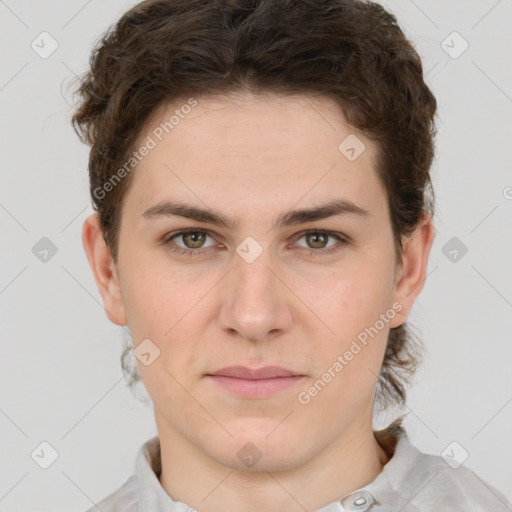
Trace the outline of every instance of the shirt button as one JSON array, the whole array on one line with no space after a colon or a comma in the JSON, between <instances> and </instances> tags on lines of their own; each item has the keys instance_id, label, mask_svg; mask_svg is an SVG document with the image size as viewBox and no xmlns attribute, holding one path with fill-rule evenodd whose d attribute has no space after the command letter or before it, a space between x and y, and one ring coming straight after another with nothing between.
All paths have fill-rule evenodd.
<instances>
[{"instance_id":1,"label":"shirt button","mask_svg":"<svg viewBox=\"0 0 512 512\"><path fill-rule=\"evenodd\" d=\"M363 491L357 491L349 495L341 501L343 508L348 512L357 511L364 512L369 510L375 502L372 495L367 491L361 490Z\"/></svg>"}]
</instances>

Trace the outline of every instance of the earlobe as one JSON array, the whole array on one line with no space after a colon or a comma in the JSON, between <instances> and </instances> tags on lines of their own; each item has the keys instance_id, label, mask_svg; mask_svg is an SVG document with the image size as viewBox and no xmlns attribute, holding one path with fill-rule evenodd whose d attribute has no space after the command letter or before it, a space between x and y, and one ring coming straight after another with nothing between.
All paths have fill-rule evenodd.
<instances>
[{"instance_id":1,"label":"earlobe","mask_svg":"<svg viewBox=\"0 0 512 512\"><path fill-rule=\"evenodd\" d=\"M102 230L98 215L95 213L88 217L83 224L82 235L82 241L86 255L96 283L103 300L105 312L110 321L118 325L127 325L127 321L121 291L117 268L112 258L111 253L104 239Z\"/></svg>"},{"instance_id":2,"label":"earlobe","mask_svg":"<svg viewBox=\"0 0 512 512\"><path fill-rule=\"evenodd\" d=\"M435 232L430 214L425 214L415 230L404 242L403 247L402 267L397 273L397 279L395 285L394 302L398 302L401 306L401 310L391 323L391 327L397 327L405 322L413 305L416 298L423 288L425 282L427 271L429 254L434 240Z\"/></svg>"}]
</instances>

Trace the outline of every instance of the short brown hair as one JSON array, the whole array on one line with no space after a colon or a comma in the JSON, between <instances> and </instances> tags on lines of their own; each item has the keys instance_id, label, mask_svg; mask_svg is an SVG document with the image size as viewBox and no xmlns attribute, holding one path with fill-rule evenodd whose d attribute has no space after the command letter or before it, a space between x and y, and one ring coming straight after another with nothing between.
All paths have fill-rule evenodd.
<instances>
[{"instance_id":1,"label":"short brown hair","mask_svg":"<svg viewBox=\"0 0 512 512\"><path fill-rule=\"evenodd\" d=\"M80 102L72 118L73 127L82 140L91 146L89 161L90 188L93 207L98 212L106 242L115 261L123 198L130 184L131 173L104 194L97 193L127 159L152 113L163 104L190 96L227 95L245 90L260 93L321 95L334 100L341 108L349 124L365 133L377 146L376 169L387 197L398 262L402 255L402 237L410 235L426 213L433 215L434 196L429 171L434 154L436 99L424 81L420 57L398 25L395 17L378 4L359 0L145 0L127 11L96 44L90 59L90 70L82 77L77 90ZM404 405L406 396L406 386L420 360L420 345L405 323L390 330L387 347L376 390L378 402L384 407L391 404ZM130 386L140 379L136 366L128 364L129 346L122 356L123 368L130 377Z\"/></svg>"}]
</instances>

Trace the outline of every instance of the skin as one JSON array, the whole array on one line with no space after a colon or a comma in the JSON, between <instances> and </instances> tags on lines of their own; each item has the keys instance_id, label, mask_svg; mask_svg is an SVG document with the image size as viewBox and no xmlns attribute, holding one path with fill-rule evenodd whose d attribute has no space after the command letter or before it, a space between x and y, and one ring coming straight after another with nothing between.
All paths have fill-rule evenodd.
<instances>
[{"instance_id":1,"label":"skin","mask_svg":"<svg viewBox=\"0 0 512 512\"><path fill-rule=\"evenodd\" d=\"M122 208L118 260L113 262L95 213L84 222L83 243L110 321L130 327L134 346L149 338L161 353L148 367L138 361L141 378L152 400L162 453L161 484L170 496L201 511L314 511L373 481L389 458L373 437L372 424L375 385L382 362L389 329L403 324L423 286L435 228L426 215L411 237L404 240L403 261L397 262L385 193L372 166L375 159L375 145L348 125L343 114L330 99L240 93L235 96L198 98L198 105L137 165ZM222 388L205 375L232 364L258 368L275 364L305 375L295 385L264 399L240 398ZM298 401L298 394L309 388L348 349L356 336L395 304L402 308L306 406ZM272 227L281 211L315 207L341 197L370 211L367 217L346 214L290 226ZM176 216L144 217L142 212L167 199L217 211L238 222L232 229ZM349 161L337 147L352 132L363 141L367 149L354 161ZM264 251L250 264L235 250L247 236L252 236ZM141 142L183 102L160 107L140 135ZM249 442L256 446L262 458L249 468L236 455ZM344 246L334 238L303 235L309 229L330 230L349 238ZM169 241L170 235L187 228L208 230L206 238L176 237ZM171 251L172 247L203 251L198 255L184 255Z\"/></svg>"}]
</instances>

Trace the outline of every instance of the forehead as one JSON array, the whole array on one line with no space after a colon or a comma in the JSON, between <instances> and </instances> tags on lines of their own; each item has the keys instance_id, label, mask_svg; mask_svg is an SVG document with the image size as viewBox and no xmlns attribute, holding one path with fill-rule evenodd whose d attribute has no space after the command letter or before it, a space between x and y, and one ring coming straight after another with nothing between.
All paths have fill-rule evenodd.
<instances>
[{"instance_id":1,"label":"forehead","mask_svg":"<svg viewBox=\"0 0 512 512\"><path fill-rule=\"evenodd\" d=\"M228 96L198 97L192 101L185 99L161 106L153 114L140 135L136 147L148 144L153 147L136 166L131 187L128 192L127 202L135 202L142 209L157 201L172 198L188 199L196 204L213 202L217 206L237 208L241 215L245 207L260 208L262 213L278 205L292 206L300 201L302 206L332 198L345 197L371 210L381 210L386 207L384 193L374 169L376 148L368 138L348 124L340 108L331 99L303 96L257 95L246 93Z\"/></svg>"}]
</instances>

